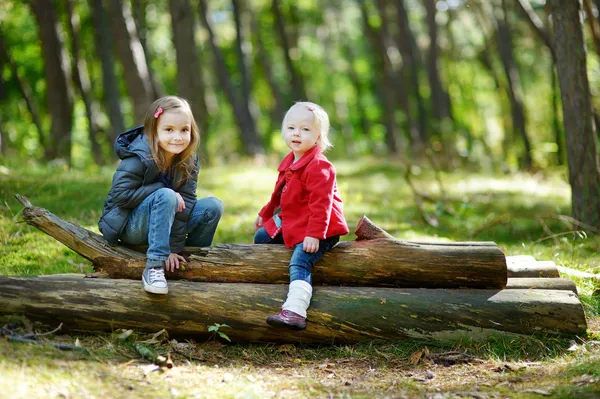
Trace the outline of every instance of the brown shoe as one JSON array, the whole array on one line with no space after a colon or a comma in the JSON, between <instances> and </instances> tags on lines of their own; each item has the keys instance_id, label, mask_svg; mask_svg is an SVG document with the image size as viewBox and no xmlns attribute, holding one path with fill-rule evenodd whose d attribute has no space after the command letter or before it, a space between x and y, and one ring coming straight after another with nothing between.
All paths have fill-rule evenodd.
<instances>
[{"instance_id":1,"label":"brown shoe","mask_svg":"<svg viewBox=\"0 0 600 399\"><path fill-rule=\"evenodd\" d=\"M287 310L282 310L278 315L272 315L267 318L267 323L272 326L286 327L290 328L294 330L302 330L306 328L306 318L301 316L294 312Z\"/></svg>"}]
</instances>

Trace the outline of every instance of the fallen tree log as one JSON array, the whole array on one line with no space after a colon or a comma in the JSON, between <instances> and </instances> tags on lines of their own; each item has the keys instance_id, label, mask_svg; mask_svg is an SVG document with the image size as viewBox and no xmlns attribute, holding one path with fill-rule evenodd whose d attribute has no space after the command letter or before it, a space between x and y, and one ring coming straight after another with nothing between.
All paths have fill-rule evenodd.
<instances>
[{"instance_id":1,"label":"fallen tree log","mask_svg":"<svg viewBox=\"0 0 600 399\"><path fill-rule=\"evenodd\" d=\"M347 343L378 339L389 340L420 338L432 340L483 339L494 335L515 334L584 335L587 327L582 306L576 295L569 291L508 289L501 290L437 289L409 289L362 287L315 287L312 304L308 312L308 329L296 332L269 327L265 322L267 316L278 311L287 289L287 285L171 282L169 295L161 296L146 294L139 281L102 279L17 277L0 277L0 314L21 313L34 320L64 323L64 328L75 330L109 331L119 328L130 328L154 332L164 328L173 336L208 337L208 327L217 323L230 325L226 332L233 341L249 341L320 344Z\"/></svg>"},{"instance_id":2,"label":"fallen tree log","mask_svg":"<svg viewBox=\"0 0 600 399\"><path fill-rule=\"evenodd\" d=\"M314 270L312 282L316 285L372 286L446 288L504 288L507 281L506 259L501 249L494 242L425 243L396 240L364 217L359 223L357 241L341 242L321 260ZM189 260L184 269L170 274L169 279L182 279L203 282L268 283L289 283L288 267L291 251L281 245L222 244L207 248L187 248ZM23 196L16 196L25 207L23 217L26 222L53 237L92 262L95 270L112 278L140 279L145 264L145 255L120 245L111 246L99 235L61 219L43 208L35 207Z\"/></svg>"},{"instance_id":3,"label":"fallen tree log","mask_svg":"<svg viewBox=\"0 0 600 399\"><path fill-rule=\"evenodd\" d=\"M536 277L541 278L559 278L560 276L557 266L553 261L538 261L531 263L516 263L511 265L508 269L508 278L532 278Z\"/></svg>"},{"instance_id":4,"label":"fallen tree log","mask_svg":"<svg viewBox=\"0 0 600 399\"><path fill-rule=\"evenodd\" d=\"M508 278L506 289L543 289L566 290L572 291L573 293L578 294L576 284L572 280L565 278L531 278L525 277L523 278Z\"/></svg>"}]
</instances>

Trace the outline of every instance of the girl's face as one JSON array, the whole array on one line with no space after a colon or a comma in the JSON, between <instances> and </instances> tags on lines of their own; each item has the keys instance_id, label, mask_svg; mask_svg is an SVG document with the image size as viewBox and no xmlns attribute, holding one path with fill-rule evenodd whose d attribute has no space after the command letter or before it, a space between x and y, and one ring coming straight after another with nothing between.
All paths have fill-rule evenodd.
<instances>
[{"instance_id":1,"label":"girl's face","mask_svg":"<svg viewBox=\"0 0 600 399\"><path fill-rule=\"evenodd\" d=\"M160 148L164 151L168 162L176 155L184 151L190 143L191 139L191 118L188 113L180 109L173 109L163 112L160 116L157 126L158 143Z\"/></svg>"},{"instance_id":2,"label":"girl's face","mask_svg":"<svg viewBox=\"0 0 600 399\"><path fill-rule=\"evenodd\" d=\"M295 160L299 159L308 151L317 144L321 133L317 131L314 113L302 106L294 106L288 114L283 134L285 142L294 154Z\"/></svg>"}]
</instances>

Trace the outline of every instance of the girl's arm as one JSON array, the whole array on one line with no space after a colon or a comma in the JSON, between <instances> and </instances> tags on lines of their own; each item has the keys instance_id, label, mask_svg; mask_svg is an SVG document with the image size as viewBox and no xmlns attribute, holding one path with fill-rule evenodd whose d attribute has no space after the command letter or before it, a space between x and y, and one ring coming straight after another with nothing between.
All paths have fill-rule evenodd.
<instances>
[{"instance_id":1,"label":"girl's arm","mask_svg":"<svg viewBox=\"0 0 600 399\"><path fill-rule=\"evenodd\" d=\"M308 192L308 205L310 213L306 230L305 236L320 239L325 239L327 230L332 212L336 172L332 164L326 161L317 160L307 167L305 187Z\"/></svg>"},{"instance_id":2,"label":"girl's arm","mask_svg":"<svg viewBox=\"0 0 600 399\"><path fill-rule=\"evenodd\" d=\"M124 208L134 208L140 204L148 195L159 189L164 187L164 183L157 182L147 185L142 185L145 169L145 167L139 157L135 156L123 159L120 163L114 175L111 191L111 195L112 199L117 206Z\"/></svg>"},{"instance_id":3,"label":"girl's arm","mask_svg":"<svg viewBox=\"0 0 600 399\"><path fill-rule=\"evenodd\" d=\"M197 200L196 189L197 191L198 167L198 159L196 156L195 162L195 166L194 171L191 178L186 182L179 187L176 191L180 194L183 199L185 203L185 208L181 212L177 212L175 218L179 220L187 222L190 214Z\"/></svg>"}]
</instances>

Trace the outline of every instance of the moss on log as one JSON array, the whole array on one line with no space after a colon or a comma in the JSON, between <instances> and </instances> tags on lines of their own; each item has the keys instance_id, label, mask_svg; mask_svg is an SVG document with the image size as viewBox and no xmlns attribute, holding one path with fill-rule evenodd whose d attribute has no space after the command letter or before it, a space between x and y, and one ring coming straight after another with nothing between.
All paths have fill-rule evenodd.
<instances>
[{"instance_id":1,"label":"moss on log","mask_svg":"<svg viewBox=\"0 0 600 399\"><path fill-rule=\"evenodd\" d=\"M362 287L315 287L312 304L308 312L308 327L305 331L293 332L270 327L264 322L267 316L279 310L287 289L287 285L170 282L170 294L163 296L147 294L139 281L102 279L15 277L0 277L0 313L8 314L21 313L34 320L60 322L70 329L109 331L118 328L132 328L149 331L157 331L165 327L171 335L208 337L208 327L216 323L225 323L232 327L226 333L233 341L256 341L318 344L349 343L375 339L390 340L417 338L437 340L451 340L464 338L479 339L508 333L523 334L569 335L584 334L587 326L582 307L576 295L566 290L508 289L502 290L440 289L409 289Z\"/></svg>"}]
</instances>

